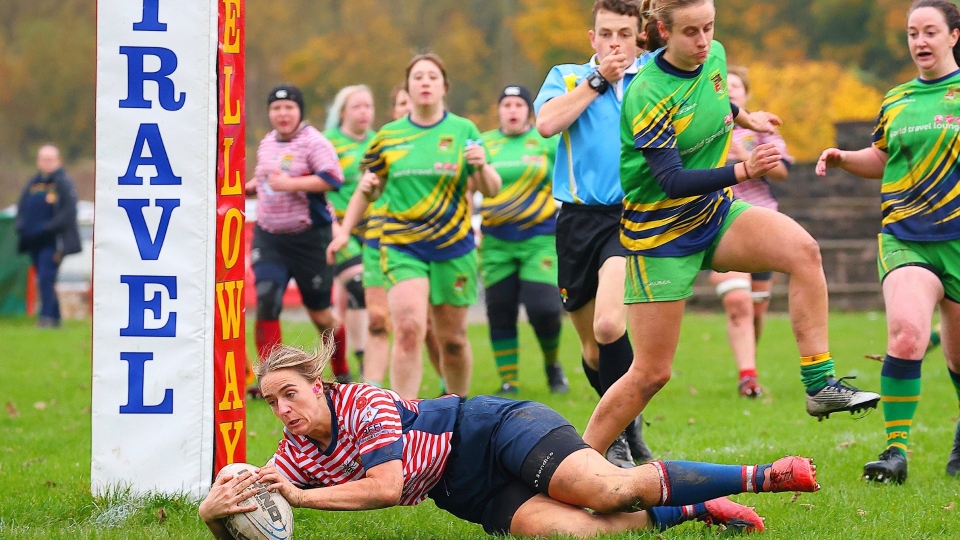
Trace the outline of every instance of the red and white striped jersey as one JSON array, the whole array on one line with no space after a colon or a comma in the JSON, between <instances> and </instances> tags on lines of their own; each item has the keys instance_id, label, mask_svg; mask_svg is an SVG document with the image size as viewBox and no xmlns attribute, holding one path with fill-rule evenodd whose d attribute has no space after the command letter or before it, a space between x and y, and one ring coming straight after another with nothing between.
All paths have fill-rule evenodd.
<instances>
[{"instance_id":1,"label":"red and white striped jersey","mask_svg":"<svg viewBox=\"0 0 960 540\"><path fill-rule=\"evenodd\" d=\"M734 196L748 203L773 210L778 210L778 204L772 193L769 183L764 177L743 181L733 186ZM753 131L736 125L733 131L733 141L739 143L749 152L761 144L772 143L777 147L786 163L793 163L793 159L787 152L786 145L782 137L777 133L772 134ZM732 150L728 156L728 163L738 162Z\"/></svg>"},{"instance_id":2,"label":"red and white striped jersey","mask_svg":"<svg viewBox=\"0 0 960 540\"><path fill-rule=\"evenodd\" d=\"M302 232L314 225L313 220L317 216L328 223L331 219L325 197L320 193L308 193L300 191L274 191L269 187L268 178L273 171L284 171L291 177L317 175L335 189L339 189L343 182L343 174L338 157L331 142L312 126L306 126L289 141L280 141L275 130L268 133L260 142L257 153L257 162L254 174L257 184L257 222L259 227L268 232L276 234Z\"/></svg>"},{"instance_id":3,"label":"red and white striped jersey","mask_svg":"<svg viewBox=\"0 0 960 540\"><path fill-rule=\"evenodd\" d=\"M395 459L402 459L404 482L400 505L414 505L423 501L443 475L451 450L451 440L460 402L459 397L451 396L429 400L404 400L393 392L365 384L333 385L325 395L332 414L332 442L324 449L315 440L293 434L286 430L272 461L280 472L298 487L321 487L341 484L363 478L367 469Z\"/></svg>"}]
</instances>

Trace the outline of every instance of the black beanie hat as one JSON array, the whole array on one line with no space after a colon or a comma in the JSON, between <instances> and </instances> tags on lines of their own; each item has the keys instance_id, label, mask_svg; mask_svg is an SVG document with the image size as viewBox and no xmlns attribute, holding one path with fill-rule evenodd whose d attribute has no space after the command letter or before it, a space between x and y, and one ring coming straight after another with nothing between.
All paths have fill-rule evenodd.
<instances>
[{"instance_id":1,"label":"black beanie hat","mask_svg":"<svg viewBox=\"0 0 960 540\"><path fill-rule=\"evenodd\" d=\"M532 112L533 106L532 97L530 92L526 87L519 85L509 85L503 89L498 100L498 104L507 97L519 97L525 101L528 107Z\"/></svg>"},{"instance_id":2,"label":"black beanie hat","mask_svg":"<svg viewBox=\"0 0 960 540\"><path fill-rule=\"evenodd\" d=\"M298 105L301 115L301 119L304 115L304 102L303 95L300 89L295 86L288 84L280 84L271 91L268 97L267 102L268 106L274 102L280 100L289 100L293 101Z\"/></svg>"}]
</instances>

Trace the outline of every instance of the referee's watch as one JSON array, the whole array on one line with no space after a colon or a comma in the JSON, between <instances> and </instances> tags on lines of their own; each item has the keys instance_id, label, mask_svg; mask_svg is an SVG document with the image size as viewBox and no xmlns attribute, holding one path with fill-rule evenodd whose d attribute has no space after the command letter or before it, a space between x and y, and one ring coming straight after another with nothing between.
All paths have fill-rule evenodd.
<instances>
[{"instance_id":1,"label":"referee's watch","mask_svg":"<svg viewBox=\"0 0 960 540\"><path fill-rule=\"evenodd\" d=\"M605 93L609 87L609 82L600 74L599 70L594 70L586 79L589 87L599 94Z\"/></svg>"}]
</instances>

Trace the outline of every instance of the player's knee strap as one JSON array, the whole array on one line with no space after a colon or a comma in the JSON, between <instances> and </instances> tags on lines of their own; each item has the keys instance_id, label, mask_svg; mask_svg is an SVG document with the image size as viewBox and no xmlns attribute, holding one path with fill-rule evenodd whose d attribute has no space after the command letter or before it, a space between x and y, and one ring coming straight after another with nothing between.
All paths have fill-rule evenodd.
<instances>
[{"instance_id":1,"label":"player's knee strap","mask_svg":"<svg viewBox=\"0 0 960 540\"><path fill-rule=\"evenodd\" d=\"M273 280L262 280L256 282L257 302L257 318L260 320L278 320L283 306L283 295L285 291L285 285Z\"/></svg>"},{"instance_id":2,"label":"player's knee strap","mask_svg":"<svg viewBox=\"0 0 960 540\"><path fill-rule=\"evenodd\" d=\"M767 301L771 298L771 291L752 291L751 296L754 303L759 303Z\"/></svg>"},{"instance_id":3,"label":"player's knee strap","mask_svg":"<svg viewBox=\"0 0 960 540\"><path fill-rule=\"evenodd\" d=\"M348 309L358 310L359 309L365 309L366 306L365 301L364 288L362 282L362 274L358 274L353 277L344 285L347 293Z\"/></svg>"},{"instance_id":4,"label":"player's knee strap","mask_svg":"<svg viewBox=\"0 0 960 540\"><path fill-rule=\"evenodd\" d=\"M735 278L733 279L725 280L716 286L716 292L719 297L723 298L729 292L739 289L750 291L751 289L751 282L749 279L741 278Z\"/></svg>"}]
</instances>

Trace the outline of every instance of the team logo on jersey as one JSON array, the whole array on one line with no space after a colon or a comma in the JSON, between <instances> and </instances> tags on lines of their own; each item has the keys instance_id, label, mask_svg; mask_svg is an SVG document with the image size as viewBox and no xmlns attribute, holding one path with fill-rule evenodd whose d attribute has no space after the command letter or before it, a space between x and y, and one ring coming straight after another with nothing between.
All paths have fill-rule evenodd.
<instances>
[{"instance_id":1,"label":"team logo on jersey","mask_svg":"<svg viewBox=\"0 0 960 540\"><path fill-rule=\"evenodd\" d=\"M960 92L960 87L954 87L948 89L943 98L943 100L954 100L957 93Z\"/></svg>"},{"instance_id":2,"label":"team logo on jersey","mask_svg":"<svg viewBox=\"0 0 960 540\"><path fill-rule=\"evenodd\" d=\"M721 95L725 93L725 87L723 77L718 69L711 74L710 79L712 83L713 81L715 91Z\"/></svg>"},{"instance_id":3,"label":"team logo on jersey","mask_svg":"<svg viewBox=\"0 0 960 540\"><path fill-rule=\"evenodd\" d=\"M450 149L454 142L454 137L447 135L441 135L438 142L438 150L442 152L446 152Z\"/></svg>"},{"instance_id":4,"label":"team logo on jersey","mask_svg":"<svg viewBox=\"0 0 960 540\"><path fill-rule=\"evenodd\" d=\"M538 145L538 141L535 139L528 139L525 143L525 147L528 148L536 148Z\"/></svg>"},{"instance_id":5,"label":"team logo on jersey","mask_svg":"<svg viewBox=\"0 0 960 540\"><path fill-rule=\"evenodd\" d=\"M541 261L540 265L542 270L548 270L552 268L553 266L553 261L552 259L548 257L544 257Z\"/></svg>"},{"instance_id":6,"label":"team logo on jersey","mask_svg":"<svg viewBox=\"0 0 960 540\"><path fill-rule=\"evenodd\" d=\"M467 276L461 274L457 276L454 282L453 287L455 291L459 293L464 291L466 285L468 280Z\"/></svg>"},{"instance_id":7,"label":"team logo on jersey","mask_svg":"<svg viewBox=\"0 0 960 540\"><path fill-rule=\"evenodd\" d=\"M361 466L356 460L351 460L346 462L342 465L342 469L345 474L351 474L357 470Z\"/></svg>"},{"instance_id":8,"label":"team logo on jersey","mask_svg":"<svg viewBox=\"0 0 960 540\"><path fill-rule=\"evenodd\" d=\"M362 410L360 417L362 421L371 422L377 417L379 411L376 407L371 404Z\"/></svg>"},{"instance_id":9,"label":"team logo on jersey","mask_svg":"<svg viewBox=\"0 0 960 540\"><path fill-rule=\"evenodd\" d=\"M363 410L369 402L367 398L365 397L359 397L356 401L355 403L355 407L360 410Z\"/></svg>"}]
</instances>

